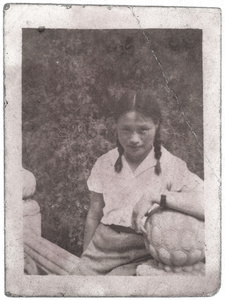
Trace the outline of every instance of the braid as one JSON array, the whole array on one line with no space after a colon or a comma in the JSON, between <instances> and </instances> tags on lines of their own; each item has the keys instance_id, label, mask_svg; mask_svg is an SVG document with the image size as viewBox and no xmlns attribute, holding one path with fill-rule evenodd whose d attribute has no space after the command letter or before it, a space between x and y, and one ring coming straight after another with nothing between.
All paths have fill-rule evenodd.
<instances>
[{"instance_id":1,"label":"braid","mask_svg":"<svg viewBox=\"0 0 225 300\"><path fill-rule=\"evenodd\" d=\"M161 149L161 144L160 127L160 122L156 131L153 146L154 144L155 159L156 157L157 161L155 168L155 172L158 176L161 172L160 158L162 154Z\"/></svg>"},{"instance_id":2,"label":"braid","mask_svg":"<svg viewBox=\"0 0 225 300\"><path fill-rule=\"evenodd\" d=\"M119 154L119 156L114 166L115 172L120 173L122 169L123 166L122 161L122 156L124 152L124 150L118 139L117 140L117 146Z\"/></svg>"}]
</instances>

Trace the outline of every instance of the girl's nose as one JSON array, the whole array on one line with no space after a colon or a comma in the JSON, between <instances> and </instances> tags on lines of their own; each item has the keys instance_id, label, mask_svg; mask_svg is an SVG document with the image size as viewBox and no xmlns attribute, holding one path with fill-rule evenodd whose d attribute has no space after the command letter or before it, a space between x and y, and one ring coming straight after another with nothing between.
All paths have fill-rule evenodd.
<instances>
[{"instance_id":1,"label":"girl's nose","mask_svg":"<svg viewBox=\"0 0 225 300\"><path fill-rule=\"evenodd\" d=\"M137 144L141 141L140 140L138 133L133 133L130 139L130 143L133 144Z\"/></svg>"}]
</instances>

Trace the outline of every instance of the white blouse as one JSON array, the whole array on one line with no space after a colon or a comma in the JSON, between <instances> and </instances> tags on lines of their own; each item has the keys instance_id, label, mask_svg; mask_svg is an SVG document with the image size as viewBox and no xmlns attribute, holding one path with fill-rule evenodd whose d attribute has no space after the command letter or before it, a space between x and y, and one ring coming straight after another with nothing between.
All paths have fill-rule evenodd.
<instances>
[{"instance_id":1,"label":"white blouse","mask_svg":"<svg viewBox=\"0 0 225 300\"><path fill-rule=\"evenodd\" d=\"M172 192L178 192L176 196L180 196L180 192L197 191L202 193L202 200L203 198L203 182L199 177L188 170L186 163L166 150L164 147L161 147L162 155L160 159L162 173L159 175L155 174L155 166L157 161L154 157L154 151L153 149L133 173L124 156L122 158L123 167L120 173L116 173L113 166L118 158L118 152L116 148L101 156L96 162L92 170L87 182L89 190L94 192L103 194L105 205L103 209L103 216L101 222L108 225L113 224L129 227L131 227L131 218L133 209L136 203L140 200L142 196L154 191L154 193L165 194ZM195 201L199 201L197 197Z\"/></svg>"}]
</instances>

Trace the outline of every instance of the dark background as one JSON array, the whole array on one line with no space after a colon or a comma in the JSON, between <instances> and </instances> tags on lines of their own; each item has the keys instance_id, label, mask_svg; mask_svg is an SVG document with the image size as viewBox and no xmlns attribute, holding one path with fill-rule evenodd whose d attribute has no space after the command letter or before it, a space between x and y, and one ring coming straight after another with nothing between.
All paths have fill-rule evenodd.
<instances>
[{"instance_id":1,"label":"dark background","mask_svg":"<svg viewBox=\"0 0 225 300\"><path fill-rule=\"evenodd\" d=\"M202 87L202 30L182 29L157 29L145 30L148 41L141 30L81 30L47 29L41 32L35 29L23 29L22 70L22 100L23 167L33 172L37 181L37 189L34 199L40 204L42 216L42 236L76 255L81 255L84 224L89 205L89 194L86 184L91 168L98 157L115 146L116 135L114 121L111 115L113 105L126 88L148 88L153 96L157 98L161 105L164 118L162 133L164 146L175 155L186 161L189 169L203 178L203 150L199 144L203 145L203 110ZM197 140L187 124L171 89L176 93L183 111L197 137ZM168 87L151 49L153 49L169 82Z\"/></svg>"}]
</instances>

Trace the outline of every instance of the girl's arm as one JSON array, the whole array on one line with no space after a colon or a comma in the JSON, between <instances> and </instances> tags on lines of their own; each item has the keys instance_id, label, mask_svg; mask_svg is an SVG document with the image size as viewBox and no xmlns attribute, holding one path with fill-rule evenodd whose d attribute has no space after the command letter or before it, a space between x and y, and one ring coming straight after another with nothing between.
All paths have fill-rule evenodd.
<instances>
[{"instance_id":1,"label":"girl's arm","mask_svg":"<svg viewBox=\"0 0 225 300\"><path fill-rule=\"evenodd\" d=\"M165 193L166 197L166 207L175 210L188 214L204 221L204 209L202 204L202 200L204 196L202 192L198 191L198 192L194 191L186 192L172 192L168 191ZM148 213L151 208L155 203L159 205L161 199L161 195L154 194L154 191L151 195L143 196L139 202L135 205L132 216L132 226L137 232L141 232L141 221L144 216Z\"/></svg>"},{"instance_id":2,"label":"girl's arm","mask_svg":"<svg viewBox=\"0 0 225 300\"><path fill-rule=\"evenodd\" d=\"M189 171L185 162L177 158L171 161L165 169L167 186L167 190L162 192L162 193L166 195L166 207L170 209L176 210L190 215L202 220L204 220L204 208L203 204L204 194L204 182L195 174ZM141 222L142 218L146 215L154 204L160 204L161 194L156 193L153 188L147 192L148 194L144 195L134 208L132 218L132 225L136 231L140 231L141 227Z\"/></svg>"},{"instance_id":3,"label":"girl's arm","mask_svg":"<svg viewBox=\"0 0 225 300\"><path fill-rule=\"evenodd\" d=\"M169 191L165 193L166 197L166 207L175 210L182 212L197 218L201 220L204 220L204 208L202 202L204 195L202 192L198 191L198 192L194 191L186 192L171 192ZM160 200L158 196L157 199L151 201L154 203L160 204L161 197L160 195Z\"/></svg>"},{"instance_id":4,"label":"girl's arm","mask_svg":"<svg viewBox=\"0 0 225 300\"><path fill-rule=\"evenodd\" d=\"M83 251L85 251L93 236L100 222L103 215L103 209L104 205L103 194L92 192L91 191L90 200L90 206L87 217L85 225L84 236Z\"/></svg>"}]
</instances>

